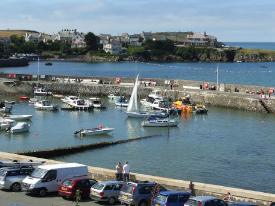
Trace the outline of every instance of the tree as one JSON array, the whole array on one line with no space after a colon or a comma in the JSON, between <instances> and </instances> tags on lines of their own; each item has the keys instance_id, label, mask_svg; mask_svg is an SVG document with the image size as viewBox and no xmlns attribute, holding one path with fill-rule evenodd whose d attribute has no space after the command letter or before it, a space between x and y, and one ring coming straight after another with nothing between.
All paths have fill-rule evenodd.
<instances>
[{"instance_id":1,"label":"tree","mask_svg":"<svg viewBox=\"0 0 275 206\"><path fill-rule=\"evenodd\" d=\"M98 50L99 46L99 37L95 35L91 32L89 32L89 33L85 35L85 39L86 47L88 51L94 51Z\"/></svg>"},{"instance_id":2,"label":"tree","mask_svg":"<svg viewBox=\"0 0 275 206\"><path fill-rule=\"evenodd\" d=\"M0 41L0 57L1 59L4 55L5 49L4 43L3 45Z\"/></svg>"}]
</instances>

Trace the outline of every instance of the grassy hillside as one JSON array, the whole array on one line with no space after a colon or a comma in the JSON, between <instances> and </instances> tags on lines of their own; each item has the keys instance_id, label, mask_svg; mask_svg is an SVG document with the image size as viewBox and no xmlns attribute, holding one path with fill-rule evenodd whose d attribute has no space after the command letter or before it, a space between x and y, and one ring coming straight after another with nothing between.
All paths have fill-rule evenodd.
<instances>
[{"instance_id":1,"label":"grassy hillside","mask_svg":"<svg viewBox=\"0 0 275 206\"><path fill-rule=\"evenodd\" d=\"M0 30L0 38L5 38L6 36L6 38L11 36L12 35L24 36L26 32L31 33L38 33L37 31L27 30Z\"/></svg>"}]
</instances>

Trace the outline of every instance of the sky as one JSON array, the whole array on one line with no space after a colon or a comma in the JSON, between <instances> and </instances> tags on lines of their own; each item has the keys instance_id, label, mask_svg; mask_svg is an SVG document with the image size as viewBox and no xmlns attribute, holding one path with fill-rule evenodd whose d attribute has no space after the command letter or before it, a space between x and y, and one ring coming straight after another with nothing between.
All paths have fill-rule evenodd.
<instances>
[{"instance_id":1,"label":"sky","mask_svg":"<svg viewBox=\"0 0 275 206\"><path fill-rule=\"evenodd\" d=\"M131 33L139 33L143 31L150 31L154 32L165 31L183 31L206 32L217 37L221 41L225 42L229 41L256 42L275 42L275 0L0 0L0 29L25 29L34 30L47 33L56 33L62 29L76 29L83 32L94 32L95 34L106 33L117 35L126 32Z\"/></svg>"}]
</instances>

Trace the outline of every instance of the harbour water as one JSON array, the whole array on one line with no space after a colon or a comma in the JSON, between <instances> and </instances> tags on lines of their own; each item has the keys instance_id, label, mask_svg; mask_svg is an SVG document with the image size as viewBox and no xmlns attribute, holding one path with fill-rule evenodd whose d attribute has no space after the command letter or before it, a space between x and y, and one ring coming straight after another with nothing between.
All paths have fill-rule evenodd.
<instances>
[{"instance_id":1,"label":"harbour water","mask_svg":"<svg viewBox=\"0 0 275 206\"><path fill-rule=\"evenodd\" d=\"M224 83L233 83L253 85L271 86L275 86L275 62L244 63L168 63L163 64L157 63L134 63L130 62L108 63L89 63L67 62L53 62L53 66L45 66L43 62L40 65L39 74L44 75L56 75L94 77L94 76L123 77L130 77L134 78L139 72L141 78L151 78L174 79L196 80L203 81L216 82L216 70L219 65L219 82ZM11 68L2 68L0 71L6 73L32 74L37 75L38 71L37 62L31 62L29 66L25 67Z\"/></svg>"},{"instance_id":2,"label":"harbour water","mask_svg":"<svg viewBox=\"0 0 275 206\"><path fill-rule=\"evenodd\" d=\"M274 132L275 116L259 113L247 112L211 107L208 115L183 115L178 127L169 129L165 128L141 128L141 120L127 118L123 110L116 108L109 102L107 110L90 112L68 111L48 112L36 111L30 104L21 102L14 105L13 114L32 114L30 133L13 135L4 132L0 132L0 150L12 152L34 150L61 147L121 139L149 135L158 135L159 137L100 149L57 158L59 160L84 163L92 166L103 167L113 169L116 161L128 160L131 166L131 170L135 172L168 177L243 188L275 193L274 185L275 179L274 173L275 167L275 152L274 147L275 143ZM72 134L76 129L93 127L102 123L107 126L114 127L115 131L110 136L92 137L85 137L81 138ZM56 99L54 103L61 104Z\"/></svg>"},{"instance_id":3,"label":"harbour water","mask_svg":"<svg viewBox=\"0 0 275 206\"><path fill-rule=\"evenodd\" d=\"M245 48L258 49L271 50L275 50L275 42L225 42L225 44L229 46Z\"/></svg>"}]
</instances>

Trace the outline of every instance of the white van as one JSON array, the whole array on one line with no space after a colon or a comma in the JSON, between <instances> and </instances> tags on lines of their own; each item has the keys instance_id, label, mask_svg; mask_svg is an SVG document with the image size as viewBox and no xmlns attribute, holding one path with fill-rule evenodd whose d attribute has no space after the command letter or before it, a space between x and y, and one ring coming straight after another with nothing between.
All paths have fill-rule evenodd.
<instances>
[{"instance_id":1,"label":"white van","mask_svg":"<svg viewBox=\"0 0 275 206\"><path fill-rule=\"evenodd\" d=\"M58 186L66 179L74 177L87 176L88 176L88 169L86 165L84 165L76 163L63 163L65 164L61 164L43 165L39 166L33 171L31 175L26 177L22 182L22 189L28 192L33 193L37 193L41 196L45 196L47 192L55 192L58 190Z\"/></svg>"}]
</instances>

